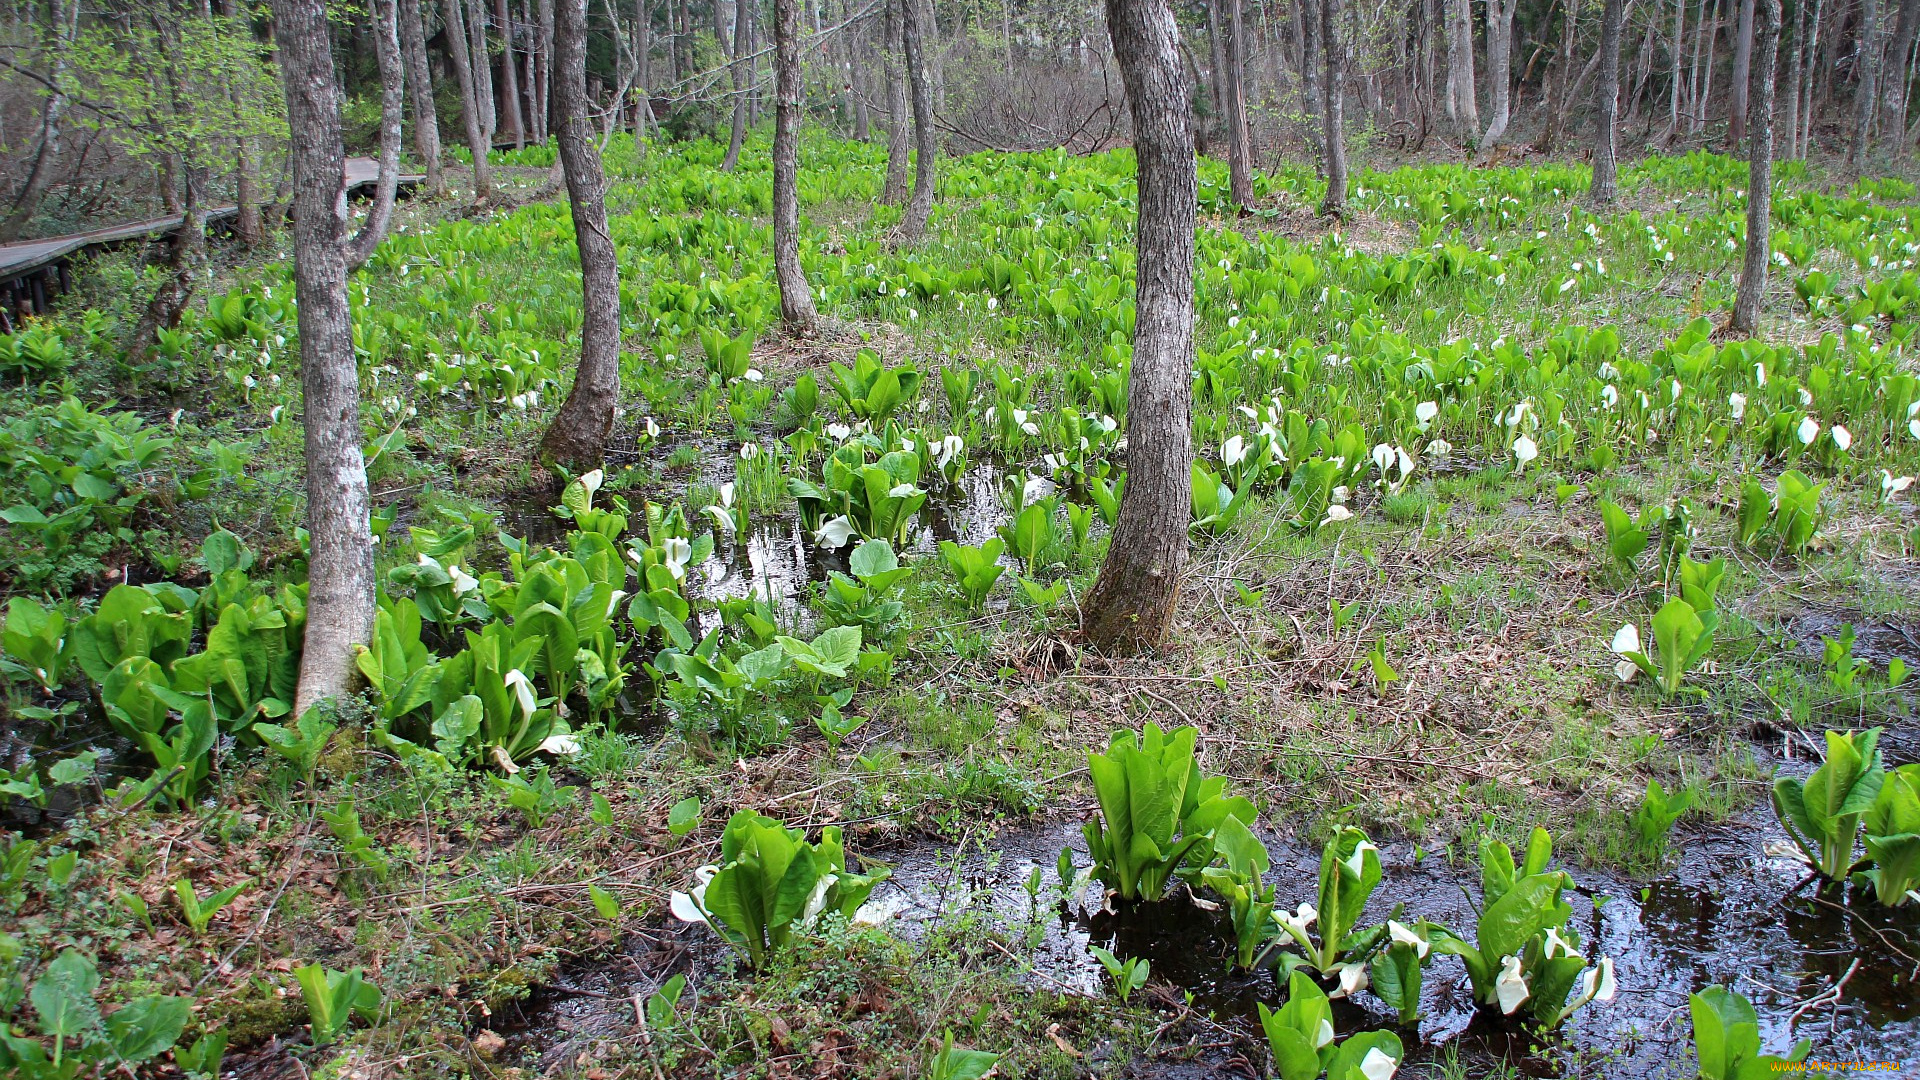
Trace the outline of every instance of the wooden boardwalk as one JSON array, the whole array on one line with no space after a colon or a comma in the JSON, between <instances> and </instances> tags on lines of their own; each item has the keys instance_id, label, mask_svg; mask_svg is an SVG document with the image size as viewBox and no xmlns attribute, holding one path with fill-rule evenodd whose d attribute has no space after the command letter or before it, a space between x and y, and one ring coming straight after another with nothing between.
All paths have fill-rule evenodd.
<instances>
[{"instance_id":1,"label":"wooden boardwalk","mask_svg":"<svg viewBox=\"0 0 1920 1080\"><path fill-rule=\"evenodd\" d=\"M181 226L185 215L177 214L121 224L91 231L0 246L0 331L10 332L18 315L45 313L50 296L70 288L69 259L81 251L167 233ZM350 193L378 182L378 163L366 157L351 157L346 162L347 189ZM232 218L238 211L233 205L212 208L204 215L209 223ZM401 187L409 187L425 179L422 175L402 174L399 179Z\"/></svg>"}]
</instances>

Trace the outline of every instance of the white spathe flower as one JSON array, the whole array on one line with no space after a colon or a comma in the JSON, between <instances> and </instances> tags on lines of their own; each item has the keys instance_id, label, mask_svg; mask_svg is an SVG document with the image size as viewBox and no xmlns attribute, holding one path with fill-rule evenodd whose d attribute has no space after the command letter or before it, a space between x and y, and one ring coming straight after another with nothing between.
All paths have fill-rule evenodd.
<instances>
[{"instance_id":1,"label":"white spathe flower","mask_svg":"<svg viewBox=\"0 0 1920 1080\"><path fill-rule=\"evenodd\" d=\"M1610 383L1603 386L1600 395L1603 408L1610 409L1614 408L1617 404L1619 396L1617 388Z\"/></svg>"},{"instance_id":2,"label":"white spathe flower","mask_svg":"<svg viewBox=\"0 0 1920 1080\"><path fill-rule=\"evenodd\" d=\"M1883 502L1888 502L1912 486L1915 480L1913 476L1894 477L1889 471L1882 469L1881 498Z\"/></svg>"},{"instance_id":3,"label":"white spathe flower","mask_svg":"<svg viewBox=\"0 0 1920 1080\"><path fill-rule=\"evenodd\" d=\"M1323 1017L1315 1033L1314 1048L1318 1050L1331 1044L1336 1037L1335 1032L1329 1020Z\"/></svg>"},{"instance_id":4,"label":"white spathe flower","mask_svg":"<svg viewBox=\"0 0 1920 1080\"><path fill-rule=\"evenodd\" d=\"M1436 458L1445 458L1450 456L1452 448L1450 443L1443 439L1435 439L1426 447L1426 454Z\"/></svg>"},{"instance_id":5,"label":"white spathe flower","mask_svg":"<svg viewBox=\"0 0 1920 1080\"><path fill-rule=\"evenodd\" d=\"M1058 487L1052 481L1044 477L1030 475L1024 481L1021 488L1021 503L1023 507L1050 496Z\"/></svg>"},{"instance_id":6,"label":"white spathe flower","mask_svg":"<svg viewBox=\"0 0 1920 1080\"><path fill-rule=\"evenodd\" d=\"M1849 451L1853 438L1849 430L1843 426L1836 424L1830 430L1830 436L1837 447L1843 452Z\"/></svg>"},{"instance_id":7,"label":"white spathe flower","mask_svg":"<svg viewBox=\"0 0 1920 1080\"><path fill-rule=\"evenodd\" d=\"M1513 443L1511 449L1518 464L1518 468L1521 472L1529 462L1538 456L1538 449L1535 443L1526 435L1521 435Z\"/></svg>"},{"instance_id":8,"label":"white spathe flower","mask_svg":"<svg viewBox=\"0 0 1920 1080\"><path fill-rule=\"evenodd\" d=\"M1736 392L1729 395L1729 405L1732 420L1737 423L1743 420L1747 405L1747 396Z\"/></svg>"},{"instance_id":9,"label":"white spathe flower","mask_svg":"<svg viewBox=\"0 0 1920 1080\"><path fill-rule=\"evenodd\" d=\"M683 538L669 537L661 545L663 562L675 580L683 579L692 554L691 543Z\"/></svg>"},{"instance_id":10,"label":"white spathe flower","mask_svg":"<svg viewBox=\"0 0 1920 1080\"><path fill-rule=\"evenodd\" d=\"M1346 867L1357 877L1362 877L1364 873L1365 861L1365 854L1370 851L1377 852L1377 847L1370 842L1363 840L1358 843L1353 853L1345 862Z\"/></svg>"},{"instance_id":11,"label":"white spathe flower","mask_svg":"<svg viewBox=\"0 0 1920 1080\"><path fill-rule=\"evenodd\" d=\"M889 498L908 498L922 492L913 483L901 483L888 490Z\"/></svg>"},{"instance_id":12,"label":"white spathe flower","mask_svg":"<svg viewBox=\"0 0 1920 1080\"><path fill-rule=\"evenodd\" d=\"M1546 940L1543 947L1543 955L1545 959L1551 959L1558 955L1564 955L1570 957L1580 957L1584 955L1560 934L1557 928L1549 927L1546 932Z\"/></svg>"},{"instance_id":13,"label":"white spathe flower","mask_svg":"<svg viewBox=\"0 0 1920 1080\"><path fill-rule=\"evenodd\" d=\"M661 433L661 429L654 418L650 416L646 418L645 430L648 437L657 439Z\"/></svg>"},{"instance_id":14,"label":"white spathe flower","mask_svg":"<svg viewBox=\"0 0 1920 1080\"><path fill-rule=\"evenodd\" d=\"M604 471L600 469L594 469L577 478L591 500L592 496L597 493L604 480Z\"/></svg>"},{"instance_id":15,"label":"white spathe flower","mask_svg":"<svg viewBox=\"0 0 1920 1080\"><path fill-rule=\"evenodd\" d=\"M1611 650L1617 654L1637 653L1642 651L1641 640L1635 624L1628 623L1618 629L1612 639Z\"/></svg>"},{"instance_id":16,"label":"white spathe flower","mask_svg":"<svg viewBox=\"0 0 1920 1080\"><path fill-rule=\"evenodd\" d=\"M1352 493L1350 487L1346 485L1338 485L1331 490L1330 499L1333 504L1342 505L1349 501Z\"/></svg>"},{"instance_id":17,"label":"white spathe flower","mask_svg":"<svg viewBox=\"0 0 1920 1080\"><path fill-rule=\"evenodd\" d=\"M757 442L747 442L742 444L739 451L739 458L743 461L750 461L756 458L759 454L761 449Z\"/></svg>"},{"instance_id":18,"label":"white spathe flower","mask_svg":"<svg viewBox=\"0 0 1920 1080\"><path fill-rule=\"evenodd\" d=\"M1284 927L1296 934L1304 936L1309 928L1317 919L1317 911L1311 903L1302 901L1298 906L1294 914L1290 915L1281 912L1277 917Z\"/></svg>"},{"instance_id":19,"label":"white spathe flower","mask_svg":"<svg viewBox=\"0 0 1920 1080\"><path fill-rule=\"evenodd\" d=\"M1813 417L1807 416L1802 419L1796 431L1796 436L1802 445L1811 445L1820 433L1821 426Z\"/></svg>"},{"instance_id":20,"label":"white spathe flower","mask_svg":"<svg viewBox=\"0 0 1920 1080\"><path fill-rule=\"evenodd\" d=\"M1419 430L1424 432L1438 415L1439 407L1435 401L1422 401L1415 406L1415 417Z\"/></svg>"},{"instance_id":21,"label":"white spathe flower","mask_svg":"<svg viewBox=\"0 0 1920 1080\"><path fill-rule=\"evenodd\" d=\"M964 439L958 435L947 435L940 441L936 463L938 469L944 470L965 447Z\"/></svg>"},{"instance_id":22,"label":"white spathe flower","mask_svg":"<svg viewBox=\"0 0 1920 1080\"><path fill-rule=\"evenodd\" d=\"M1419 958L1426 958L1431 945L1424 937L1405 925L1395 920L1389 920L1387 925L1391 942L1408 945L1413 948Z\"/></svg>"},{"instance_id":23,"label":"white spathe flower","mask_svg":"<svg viewBox=\"0 0 1920 1080\"><path fill-rule=\"evenodd\" d=\"M761 371L755 368L749 367L740 378L749 383L757 383L763 381L764 375Z\"/></svg>"},{"instance_id":24,"label":"white spathe flower","mask_svg":"<svg viewBox=\"0 0 1920 1080\"><path fill-rule=\"evenodd\" d=\"M1352 513L1345 505L1333 504L1328 507L1325 517L1321 523L1323 525L1347 521L1353 517Z\"/></svg>"},{"instance_id":25,"label":"white spathe flower","mask_svg":"<svg viewBox=\"0 0 1920 1080\"><path fill-rule=\"evenodd\" d=\"M563 732L549 736L536 747L536 752L544 752L562 756L572 756L581 752L581 747L576 737L572 734Z\"/></svg>"},{"instance_id":26,"label":"white spathe flower","mask_svg":"<svg viewBox=\"0 0 1920 1080\"><path fill-rule=\"evenodd\" d=\"M704 897L710 883L719 870L715 865L704 865L694 871L695 885L689 892L673 891L670 896L670 913L682 922L713 925L705 910Z\"/></svg>"},{"instance_id":27,"label":"white spathe flower","mask_svg":"<svg viewBox=\"0 0 1920 1080\"><path fill-rule=\"evenodd\" d=\"M1511 1016L1530 995L1530 990L1523 976L1521 959L1515 954L1502 959L1502 968L1495 984L1497 999L1503 1014Z\"/></svg>"},{"instance_id":28,"label":"white spathe flower","mask_svg":"<svg viewBox=\"0 0 1920 1080\"><path fill-rule=\"evenodd\" d=\"M826 434L838 441L844 441L852 435L852 430L848 425L836 422L826 426Z\"/></svg>"},{"instance_id":29,"label":"white spathe flower","mask_svg":"<svg viewBox=\"0 0 1920 1080\"><path fill-rule=\"evenodd\" d=\"M1359 1071L1366 1080L1391 1080L1397 1071L1399 1063L1395 1058L1376 1047L1371 1047L1363 1057L1359 1065Z\"/></svg>"},{"instance_id":30,"label":"white spathe flower","mask_svg":"<svg viewBox=\"0 0 1920 1080\"><path fill-rule=\"evenodd\" d=\"M479 582L455 563L447 568L447 572L452 580L451 584L456 596L462 596L478 587Z\"/></svg>"},{"instance_id":31,"label":"white spathe flower","mask_svg":"<svg viewBox=\"0 0 1920 1080\"><path fill-rule=\"evenodd\" d=\"M1228 438L1220 447L1220 459L1224 466L1231 467L1236 465L1245 460L1249 453L1244 440L1239 434Z\"/></svg>"},{"instance_id":32,"label":"white spathe flower","mask_svg":"<svg viewBox=\"0 0 1920 1080\"><path fill-rule=\"evenodd\" d=\"M1370 452L1371 459L1377 470L1382 473L1386 473L1395 461L1394 448L1389 444L1384 442L1375 445Z\"/></svg>"},{"instance_id":33,"label":"white spathe flower","mask_svg":"<svg viewBox=\"0 0 1920 1080\"><path fill-rule=\"evenodd\" d=\"M1617 989L1614 961L1609 957L1601 957L1595 968L1588 970L1583 976L1581 992L1582 999L1606 1002L1612 1000Z\"/></svg>"},{"instance_id":34,"label":"white spathe flower","mask_svg":"<svg viewBox=\"0 0 1920 1080\"><path fill-rule=\"evenodd\" d=\"M1334 965L1327 973L1337 977L1339 985L1335 990L1329 993L1329 998L1336 999L1350 997L1369 985L1368 969L1364 964L1348 962Z\"/></svg>"},{"instance_id":35,"label":"white spathe flower","mask_svg":"<svg viewBox=\"0 0 1920 1080\"><path fill-rule=\"evenodd\" d=\"M526 716L530 716L536 711L537 701L532 685L527 676L520 669L516 668L508 671L503 678L503 685L514 693L515 699Z\"/></svg>"},{"instance_id":36,"label":"white spathe flower","mask_svg":"<svg viewBox=\"0 0 1920 1080\"><path fill-rule=\"evenodd\" d=\"M1798 387L1797 391L1802 407L1810 407L1813 403L1814 397L1810 390L1804 387Z\"/></svg>"},{"instance_id":37,"label":"white spathe flower","mask_svg":"<svg viewBox=\"0 0 1920 1080\"><path fill-rule=\"evenodd\" d=\"M704 508L704 513L712 520L719 531L729 534L737 534L739 530L737 521L729 509L720 505L711 505Z\"/></svg>"},{"instance_id":38,"label":"white spathe flower","mask_svg":"<svg viewBox=\"0 0 1920 1080\"><path fill-rule=\"evenodd\" d=\"M843 515L824 520L811 536L816 546L831 549L837 549L846 545L855 531L849 518Z\"/></svg>"},{"instance_id":39,"label":"white spathe flower","mask_svg":"<svg viewBox=\"0 0 1920 1080\"><path fill-rule=\"evenodd\" d=\"M729 481L722 484L719 489L720 505L727 507L734 506L736 487L734 482Z\"/></svg>"}]
</instances>

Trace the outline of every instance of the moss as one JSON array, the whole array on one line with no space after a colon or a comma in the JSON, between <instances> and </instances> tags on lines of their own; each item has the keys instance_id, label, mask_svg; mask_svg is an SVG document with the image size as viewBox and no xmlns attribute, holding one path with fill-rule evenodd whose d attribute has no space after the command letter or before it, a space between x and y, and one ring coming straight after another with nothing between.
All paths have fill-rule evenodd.
<instances>
[{"instance_id":1,"label":"moss","mask_svg":"<svg viewBox=\"0 0 1920 1080\"><path fill-rule=\"evenodd\" d=\"M270 991L256 992L225 1002L215 1013L229 1035L229 1048L237 1048L264 1043L276 1035L291 1032L308 1022L308 1010L303 1000L295 995L282 997Z\"/></svg>"}]
</instances>

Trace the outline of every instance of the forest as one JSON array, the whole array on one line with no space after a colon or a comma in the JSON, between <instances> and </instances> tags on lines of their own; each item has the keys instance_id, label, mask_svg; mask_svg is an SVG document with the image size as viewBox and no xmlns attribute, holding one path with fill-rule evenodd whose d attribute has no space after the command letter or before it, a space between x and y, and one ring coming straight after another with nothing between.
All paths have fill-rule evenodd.
<instances>
[{"instance_id":1,"label":"forest","mask_svg":"<svg viewBox=\"0 0 1920 1080\"><path fill-rule=\"evenodd\" d=\"M1920 1066L1920 373L1920 116L1911 116L1920 0L1113 0L1084 6L993 0L5 0L0 35L0 1075L32 1080L1127 1078L1735 1080Z\"/></svg>"}]
</instances>

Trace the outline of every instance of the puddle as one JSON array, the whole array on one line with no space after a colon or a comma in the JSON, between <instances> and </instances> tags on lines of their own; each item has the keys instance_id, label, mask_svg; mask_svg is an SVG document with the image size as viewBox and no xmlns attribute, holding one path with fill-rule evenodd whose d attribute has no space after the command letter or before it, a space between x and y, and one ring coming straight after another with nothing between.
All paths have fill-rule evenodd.
<instances>
[{"instance_id":1,"label":"puddle","mask_svg":"<svg viewBox=\"0 0 1920 1080\"><path fill-rule=\"evenodd\" d=\"M1920 667L1920 622L1910 618L1888 617L1805 608L1780 620L1780 631L1794 641L1802 652L1818 659L1823 655L1824 638L1839 639L1845 625L1852 624L1855 635L1852 652L1856 658L1868 661L1883 674L1890 659L1898 657L1911 668Z\"/></svg>"}]
</instances>

